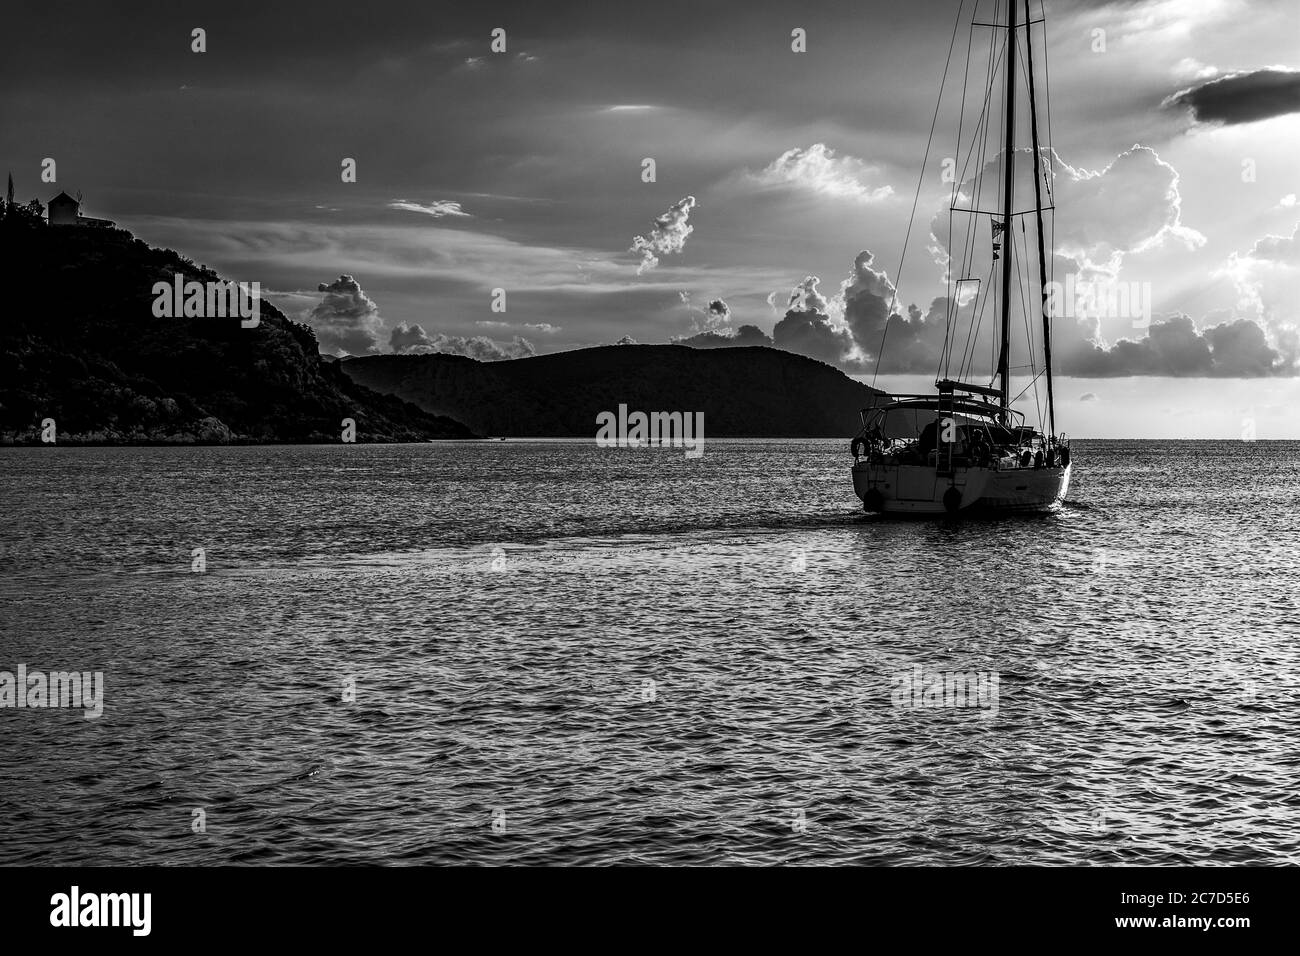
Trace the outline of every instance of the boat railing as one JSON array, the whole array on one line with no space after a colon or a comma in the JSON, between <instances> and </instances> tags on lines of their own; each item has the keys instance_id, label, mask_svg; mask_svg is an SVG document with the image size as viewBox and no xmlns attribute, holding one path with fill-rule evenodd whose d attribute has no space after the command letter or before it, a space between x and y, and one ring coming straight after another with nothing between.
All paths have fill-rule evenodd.
<instances>
[{"instance_id":1,"label":"boat railing","mask_svg":"<svg viewBox=\"0 0 1300 956\"><path fill-rule=\"evenodd\" d=\"M940 432L934 436L934 446L922 449L921 435L889 437L881 427L882 419L876 416L865 418L865 413L875 409L864 409L864 425L850 445L856 462L865 457L870 463L891 465L910 464L931 466L948 472L955 468L979 465L997 470L1037 469L1069 463L1069 439L1065 436L1046 436L1027 426L1008 427L989 422L967 421L957 426L952 440L943 441Z\"/></svg>"}]
</instances>

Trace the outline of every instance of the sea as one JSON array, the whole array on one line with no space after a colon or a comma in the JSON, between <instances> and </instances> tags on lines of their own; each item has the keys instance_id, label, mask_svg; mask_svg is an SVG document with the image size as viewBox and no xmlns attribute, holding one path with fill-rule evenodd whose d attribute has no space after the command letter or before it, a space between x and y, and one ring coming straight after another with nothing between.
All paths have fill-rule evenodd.
<instances>
[{"instance_id":1,"label":"sea","mask_svg":"<svg viewBox=\"0 0 1300 956\"><path fill-rule=\"evenodd\" d=\"M239 447L17 448L0 449L0 673L0 746L0 864L1045 865L1300 864L1300 442L1075 440L1069 497L1055 514L1034 518L907 520L864 514L852 490L846 440L709 440L699 459L672 448L598 448L590 441L516 441ZM30 690L57 672L100 681L96 703Z\"/></svg>"}]
</instances>

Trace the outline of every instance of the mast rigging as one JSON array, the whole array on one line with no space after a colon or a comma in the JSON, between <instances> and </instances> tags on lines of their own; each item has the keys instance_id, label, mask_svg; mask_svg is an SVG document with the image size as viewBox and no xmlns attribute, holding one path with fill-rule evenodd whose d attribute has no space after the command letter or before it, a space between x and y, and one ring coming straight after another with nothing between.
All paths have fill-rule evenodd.
<instances>
[{"instance_id":1,"label":"mast rigging","mask_svg":"<svg viewBox=\"0 0 1300 956\"><path fill-rule=\"evenodd\" d=\"M1005 128L1003 214L1001 233L1010 237L1013 205L1015 110L1016 11L1014 0L1010 0L1008 7L1006 66L1006 95ZM1001 424L1007 425L1009 404L1010 296L1012 255L1002 257L1001 341L998 364L998 375L1001 388Z\"/></svg>"}]
</instances>

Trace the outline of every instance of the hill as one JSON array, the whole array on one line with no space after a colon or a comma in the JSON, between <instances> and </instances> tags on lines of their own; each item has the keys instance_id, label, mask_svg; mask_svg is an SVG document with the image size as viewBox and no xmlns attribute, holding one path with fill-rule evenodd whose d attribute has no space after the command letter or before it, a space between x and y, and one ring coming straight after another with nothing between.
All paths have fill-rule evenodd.
<instances>
[{"instance_id":1,"label":"hill","mask_svg":"<svg viewBox=\"0 0 1300 956\"><path fill-rule=\"evenodd\" d=\"M596 433L596 414L626 404L630 411L703 412L708 437L848 437L859 429L858 409L872 405L879 392L814 359L767 347L699 349L675 345L613 345L486 363L460 356L437 354L369 356L345 359L338 364L359 384L407 400L430 412L455 418L480 434L508 437L591 437Z\"/></svg>"},{"instance_id":2,"label":"hill","mask_svg":"<svg viewBox=\"0 0 1300 956\"><path fill-rule=\"evenodd\" d=\"M204 283L222 278L173 251L153 248L124 230L50 225L15 207L0 218L0 274L7 300L0 321L0 443L39 443L42 419L54 418L59 444L339 442L345 417L355 420L357 442L398 441L474 437L468 427L357 385L337 364L323 361L312 329L288 319L266 300L260 303L260 325L242 329L238 318L155 318L153 284L179 276Z\"/></svg>"}]
</instances>

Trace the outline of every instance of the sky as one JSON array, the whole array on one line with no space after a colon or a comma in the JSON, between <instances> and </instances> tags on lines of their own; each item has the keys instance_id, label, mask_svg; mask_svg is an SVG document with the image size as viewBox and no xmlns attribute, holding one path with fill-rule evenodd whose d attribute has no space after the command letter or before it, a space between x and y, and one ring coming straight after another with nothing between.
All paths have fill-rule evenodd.
<instances>
[{"instance_id":1,"label":"sky","mask_svg":"<svg viewBox=\"0 0 1300 956\"><path fill-rule=\"evenodd\" d=\"M17 3L6 10L7 54L0 63L0 156L21 200L82 191L87 215L110 218L152 244L171 247L237 281L259 281L267 299L316 330L324 352L454 351L488 360L609 343L770 344L811 355L879 386L917 391L932 384L947 339L950 276L988 274L991 237L979 232L970 264L946 236L954 184L970 199L980 163L964 164L955 133L974 129L991 31L971 24L1005 19L1005 5L907 0L866 2L342 3L325 0L307 6L257 3ZM1300 6L1292 0L1142 0L1033 3L1036 68L1048 65L1054 221L1052 275L1084 289L1129 288L1149 313L1059 315L1054 322L1058 427L1078 437L1300 437L1300 71ZM1017 356L1013 386L1034 408L1034 383ZM1032 176L1020 160L1016 191L1031 206ZM973 351L990 377L981 324ZM44 159L56 160L56 183L40 181ZM944 160L956 158L957 182L944 177Z\"/></svg>"}]
</instances>

